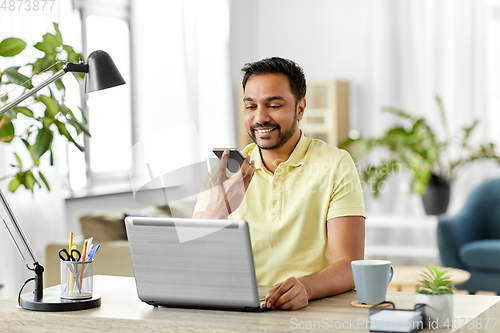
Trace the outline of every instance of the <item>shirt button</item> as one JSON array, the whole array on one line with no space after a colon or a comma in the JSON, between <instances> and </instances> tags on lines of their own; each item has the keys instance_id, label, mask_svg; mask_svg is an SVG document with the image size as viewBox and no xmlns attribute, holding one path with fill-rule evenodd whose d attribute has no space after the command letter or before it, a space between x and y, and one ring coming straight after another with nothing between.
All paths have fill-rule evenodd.
<instances>
[{"instance_id":1,"label":"shirt button","mask_svg":"<svg viewBox=\"0 0 500 333\"><path fill-rule=\"evenodd\" d=\"M277 200L274 200L273 203L273 205L276 205L277 204Z\"/></svg>"}]
</instances>

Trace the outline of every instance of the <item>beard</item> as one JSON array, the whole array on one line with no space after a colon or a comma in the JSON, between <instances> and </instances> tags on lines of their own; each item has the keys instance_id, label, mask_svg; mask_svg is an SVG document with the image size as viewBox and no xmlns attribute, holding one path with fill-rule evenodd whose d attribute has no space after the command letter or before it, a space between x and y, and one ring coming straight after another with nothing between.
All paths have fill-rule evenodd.
<instances>
[{"instance_id":1,"label":"beard","mask_svg":"<svg viewBox=\"0 0 500 333\"><path fill-rule=\"evenodd\" d=\"M296 131L295 124L297 120L297 110L295 110L294 118L290 126L285 131L281 132L281 126L277 124L270 122L259 124L252 125L248 134L256 145L261 149L266 150L274 150L278 149L282 147L292 138ZM265 127L272 127L278 129L278 136L277 140L275 144L271 146L260 146L255 135L255 129L262 128Z\"/></svg>"}]
</instances>

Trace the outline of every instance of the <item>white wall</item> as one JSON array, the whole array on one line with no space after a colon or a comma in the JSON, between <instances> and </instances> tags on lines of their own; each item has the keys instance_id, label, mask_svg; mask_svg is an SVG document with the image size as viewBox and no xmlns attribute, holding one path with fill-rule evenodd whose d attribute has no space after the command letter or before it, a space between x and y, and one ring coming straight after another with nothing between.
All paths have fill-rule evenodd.
<instances>
[{"instance_id":1,"label":"white wall","mask_svg":"<svg viewBox=\"0 0 500 333\"><path fill-rule=\"evenodd\" d=\"M351 126L363 130L367 123L365 117L370 115L368 83L370 75L368 65L370 54L369 38L371 1L365 0L317 0L313 1L293 0L239 0L231 2L231 66L235 97L242 78L240 70L245 63L272 56L278 56L294 60L303 68L307 79L311 80L332 79L348 80L351 84Z\"/></svg>"},{"instance_id":2,"label":"white wall","mask_svg":"<svg viewBox=\"0 0 500 333\"><path fill-rule=\"evenodd\" d=\"M480 141L499 139L498 134L484 130L492 116L485 118L487 110L482 103L481 76L486 74L477 61L484 51L480 46L484 46L480 29L471 20L471 13L476 13L476 18L484 16L482 3L467 0L435 2L431 1L363 0L233 0L231 4L231 63L235 112L242 112L237 105L237 94L242 78L240 70L245 63L272 56L279 56L294 60L304 69L307 79L313 80L328 79L342 79L350 82L350 127L368 136L378 135L392 124L395 118L380 112L381 107L389 105L399 107L419 115L425 115L432 125L439 129L439 116L433 94L440 93L449 112L448 118L453 131L471 123L474 117L482 120L475 136ZM385 213L424 215L420 196L408 193L408 181L402 176L402 182L391 176L389 191L382 195L382 200L367 200L367 209ZM492 163L481 163L465 169L453 187L449 213L454 215L462 206L469 192L486 178L499 176L499 167Z\"/></svg>"}]
</instances>

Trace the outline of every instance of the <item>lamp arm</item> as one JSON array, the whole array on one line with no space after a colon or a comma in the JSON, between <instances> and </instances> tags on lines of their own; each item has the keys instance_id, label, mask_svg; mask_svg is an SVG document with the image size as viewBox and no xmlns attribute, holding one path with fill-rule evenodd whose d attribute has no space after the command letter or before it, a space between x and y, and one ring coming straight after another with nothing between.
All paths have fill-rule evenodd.
<instances>
[{"instance_id":1,"label":"lamp arm","mask_svg":"<svg viewBox=\"0 0 500 333\"><path fill-rule=\"evenodd\" d=\"M0 109L0 115L1 115L31 96L32 96L37 92L63 76L63 75L67 73L67 69L62 69L56 73L52 76L38 85L27 91L23 94L4 106Z\"/></svg>"},{"instance_id":2,"label":"lamp arm","mask_svg":"<svg viewBox=\"0 0 500 333\"><path fill-rule=\"evenodd\" d=\"M0 201L8 215L11 223L14 228L16 234L21 242L23 246L28 252L31 258L33 267L34 268L30 268L28 262L24 256L14 235L8 225L2 217L2 219L17 249L29 269L35 272L35 281L34 296L36 300L42 299L43 295L43 274L44 270L43 266L39 264L35 254L15 216L8 203L3 193L0 188Z\"/></svg>"},{"instance_id":3,"label":"lamp arm","mask_svg":"<svg viewBox=\"0 0 500 333\"><path fill-rule=\"evenodd\" d=\"M36 266L38 262L37 258L26 237L24 233L8 203L3 193L0 188L0 201L5 209L9 217L11 223L15 230L16 235L18 236L21 241L23 246L27 251L33 262L29 263L24 256L19 246L20 244L17 243L13 233L4 220L4 222L7 229L21 256L25 261L26 264L29 269L35 269L33 268L29 268L29 264Z\"/></svg>"},{"instance_id":4,"label":"lamp arm","mask_svg":"<svg viewBox=\"0 0 500 333\"><path fill-rule=\"evenodd\" d=\"M59 79L64 75L69 72L79 72L88 73L88 65L81 63L76 64L74 63L67 63L65 67L53 75L49 78L38 85L27 91L23 94L1 108L0 109L0 115L1 115L17 105L26 99L32 96L40 90L44 88L55 81Z\"/></svg>"}]
</instances>

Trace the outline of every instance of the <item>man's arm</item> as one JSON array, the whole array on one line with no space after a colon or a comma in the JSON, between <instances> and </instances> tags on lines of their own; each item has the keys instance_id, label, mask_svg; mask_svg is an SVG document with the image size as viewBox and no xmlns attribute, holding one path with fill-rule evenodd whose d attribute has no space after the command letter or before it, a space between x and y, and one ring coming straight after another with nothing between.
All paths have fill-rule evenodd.
<instances>
[{"instance_id":1,"label":"man's arm","mask_svg":"<svg viewBox=\"0 0 500 333\"><path fill-rule=\"evenodd\" d=\"M354 289L354 283L351 266L351 261L364 258L365 226L365 221L363 216L345 216L331 219L327 221L327 232L329 249L331 260L331 264L321 271L315 274L297 279L296 277L292 277L282 282L275 285L270 291L267 300L267 307L294 310L299 309L307 305L309 300L321 298L334 295Z\"/></svg>"}]
</instances>

